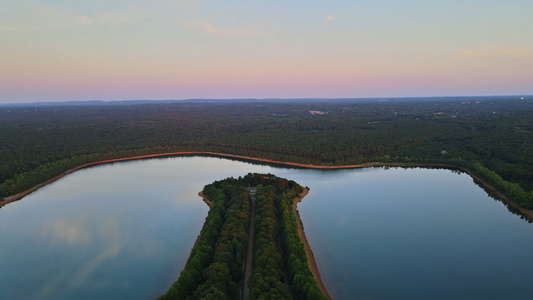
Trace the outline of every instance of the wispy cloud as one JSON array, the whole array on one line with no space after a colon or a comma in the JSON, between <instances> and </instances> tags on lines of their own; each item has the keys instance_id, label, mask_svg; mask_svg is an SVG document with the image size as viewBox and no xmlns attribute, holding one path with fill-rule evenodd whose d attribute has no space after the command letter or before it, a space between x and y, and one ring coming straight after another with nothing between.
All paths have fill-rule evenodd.
<instances>
[{"instance_id":1,"label":"wispy cloud","mask_svg":"<svg viewBox=\"0 0 533 300\"><path fill-rule=\"evenodd\" d=\"M70 286L75 288L88 285L91 281L91 276L94 276L94 272L100 267L107 262L117 257L121 251L124 245L120 242L117 242L112 245L108 246L104 251L95 256L90 260L83 265L71 279Z\"/></svg>"},{"instance_id":2,"label":"wispy cloud","mask_svg":"<svg viewBox=\"0 0 533 300\"><path fill-rule=\"evenodd\" d=\"M506 60L518 61L522 61L533 62L533 49L528 47L505 47L494 45L484 45L475 49L467 49L459 51L459 55L464 57L476 59Z\"/></svg>"},{"instance_id":3,"label":"wispy cloud","mask_svg":"<svg viewBox=\"0 0 533 300\"><path fill-rule=\"evenodd\" d=\"M105 11L90 17L86 16L78 16L75 21L77 25L101 25L117 23L132 23L137 22L144 19L138 15L129 14L116 11Z\"/></svg>"},{"instance_id":4,"label":"wispy cloud","mask_svg":"<svg viewBox=\"0 0 533 300\"><path fill-rule=\"evenodd\" d=\"M163 14L155 12L151 10L138 8L137 10L147 16L151 18L158 19L169 23L194 29L199 30L210 35L224 37L229 37L233 36L242 37L266 37L270 36L269 34L259 31L240 26L224 26L226 27L212 25L212 22L208 20L186 20L184 21L169 17Z\"/></svg>"},{"instance_id":5,"label":"wispy cloud","mask_svg":"<svg viewBox=\"0 0 533 300\"><path fill-rule=\"evenodd\" d=\"M29 7L17 15L13 15L2 21L5 23L0 25L0 32L34 31L44 29L54 29L67 28L79 26L112 24L119 23L131 23L140 21L146 17L138 12L129 10L124 12L116 11L105 11L92 15L78 15L69 13L52 7L35 5Z\"/></svg>"},{"instance_id":6,"label":"wispy cloud","mask_svg":"<svg viewBox=\"0 0 533 300\"><path fill-rule=\"evenodd\" d=\"M263 37L267 35L261 32L249 29L242 27L238 27L232 26L223 28L214 26L208 21L194 20L196 21L189 21L185 22L185 25L191 28L197 29L209 34L217 36L228 36L251 37Z\"/></svg>"},{"instance_id":7,"label":"wispy cloud","mask_svg":"<svg viewBox=\"0 0 533 300\"><path fill-rule=\"evenodd\" d=\"M65 243L71 246L78 246L88 244L91 240L91 235L89 230L82 225L82 223L74 223L68 220L64 219L54 220L49 222L43 226L43 234L47 235L52 237L51 240L57 243Z\"/></svg>"}]
</instances>

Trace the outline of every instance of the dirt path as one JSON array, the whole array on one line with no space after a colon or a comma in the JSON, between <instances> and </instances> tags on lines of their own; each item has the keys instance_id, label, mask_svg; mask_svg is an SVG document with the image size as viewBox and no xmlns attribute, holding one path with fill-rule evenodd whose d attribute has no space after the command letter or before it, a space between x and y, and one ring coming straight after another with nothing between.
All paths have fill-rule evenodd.
<instances>
[{"instance_id":1,"label":"dirt path","mask_svg":"<svg viewBox=\"0 0 533 300\"><path fill-rule=\"evenodd\" d=\"M252 267L253 254L254 236L254 223L256 207L255 200L256 202L255 193L250 193L252 202L251 208L249 233L248 236L248 246L245 270L244 281L245 279L243 298L245 300L250 300L250 289L248 281L251 275Z\"/></svg>"},{"instance_id":2,"label":"dirt path","mask_svg":"<svg viewBox=\"0 0 533 300\"><path fill-rule=\"evenodd\" d=\"M309 193L309 189L305 188L303 192L299 196L294 199L293 204L293 212L297 218L296 218L298 226L298 233L301 240L303 242L309 266L312 272L320 290L324 296L331 300L332 298L328 292L322 280L312 251L306 238L303 228L302 222L300 218L299 213L297 209L297 204Z\"/></svg>"}]
</instances>

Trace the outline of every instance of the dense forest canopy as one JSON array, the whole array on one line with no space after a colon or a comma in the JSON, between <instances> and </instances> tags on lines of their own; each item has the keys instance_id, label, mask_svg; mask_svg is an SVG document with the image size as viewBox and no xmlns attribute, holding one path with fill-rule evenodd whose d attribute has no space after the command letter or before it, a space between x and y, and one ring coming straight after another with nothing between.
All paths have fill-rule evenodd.
<instances>
[{"instance_id":1,"label":"dense forest canopy","mask_svg":"<svg viewBox=\"0 0 533 300\"><path fill-rule=\"evenodd\" d=\"M442 163L468 168L525 207L533 208L533 97L481 97L410 99L306 99L290 100L192 101L159 103L129 102L105 104L0 106L0 197L5 197L24 190L83 163L112 158L177 151L214 152L318 165L347 165L371 162L390 163Z\"/></svg>"},{"instance_id":2,"label":"dense forest canopy","mask_svg":"<svg viewBox=\"0 0 533 300\"><path fill-rule=\"evenodd\" d=\"M202 192L211 202L211 208L202 228L200 235L179 278L159 300L204 299L243 299L245 284L250 290L249 299L327 299L320 290L308 264L308 259L302 241L299 236L296 217L292 209L295 199L299 198L304 189L294 181L277 177L272 174L250 173L243 177L228 178L206 185ZM251 266L251 277L245 282L245 263ZM253 215L255 224L252 228L255 238L248 234L248 229L254 222L249 222ZM251 261L245 258L248 251L254 254L250 256ZM248 239L252 240L251 244L246 243ZM251 213L254 206L258 207ZM253 246L248 249L246 244Z\"/></svg>"}]
</instances>

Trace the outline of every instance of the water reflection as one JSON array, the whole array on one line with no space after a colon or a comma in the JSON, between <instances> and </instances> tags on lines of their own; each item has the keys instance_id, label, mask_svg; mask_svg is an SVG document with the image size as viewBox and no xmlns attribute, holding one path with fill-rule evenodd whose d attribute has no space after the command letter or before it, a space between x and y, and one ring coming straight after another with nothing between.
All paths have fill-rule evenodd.
<instances>
[{"instance_id":1,"label":"water reflection","mask_svg":"<svg viewBox=\"0 0 533 300\"><path fill-rule=\"evenodd\" d=\"M333 175L328 179L329 187L310 190L316 192L302 203L300 214L306 227L306 232L312 234L309 239L328 288L337 299L369 298L378 299L495 299L503 298L528 299L527 291L510 288L516 281L527 284L521 277L533 275L528 268L533 262L528 256L526 249L532 245L533 238L530 226L505 212L498 202L490 201L482 190L474 187L469 176L442 170L414 169L392 169L373 173ZM514 245L512 251L507 245Z\"/></svg>"},{"instance_id":2,"label":"water reflection","mask_svg":"<svg viewBox=\"0 0 533 300\"><path fill-rule=\"evenodd\" d=\"M252 172L270 173L293 180L312 189L298 208L323 278L330 291L338 299L366 298L381 299L398 299L523 298L533 272L529 268L533 263L528 251L533 245L533 232L530 225L507 213L497 201L490 201L485 192L472 183L472 179L462 172L439 169L424 169L380 168L328 170L299 169L202 156L189 156L114 163L80 170L0 210L0 298L11 299L123 298L136 299L151 299L164 292L179 275L209 209L197 195L205 184L231 176L236 177Z\"/></svg>"},{"instance_id":3,"label":"water reflection","mask_svg":"<svg viewBox=\"0 0 533 300\"><path fill-rule=\"evenodd\" d=\"M92 233L84 225L85 221L81 217L78 222L72 222L72 220L61 219L45 221L42 228L42 238L57 246L86 246L90 244L92 239Z\"/></svg>"},{"instance_id":4,"label":"water reflection","mask_svg":"<svg viewBox=\"0 0 533 300\"><path fill-rule=\"evenodd\" d=\"M515 205L503 198L496 192L492 189L489 188L480 182L478 180L474 179L474 183L485 191L489 197L499 202L503 203L503 204L507 209L507 210L513 214L518 216L523 220L529 223L533 223L533 218L523 213L523 211Z\"/></svg>"}]
</instances>

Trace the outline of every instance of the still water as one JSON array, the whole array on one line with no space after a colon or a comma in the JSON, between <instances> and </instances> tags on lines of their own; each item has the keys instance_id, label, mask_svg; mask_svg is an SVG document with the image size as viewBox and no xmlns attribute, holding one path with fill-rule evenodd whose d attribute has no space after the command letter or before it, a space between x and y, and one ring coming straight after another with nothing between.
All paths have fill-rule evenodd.
<instances>
[{"instance_id":1,"label":"still water","mask_svg":"<svg viewBox=\"0 0 533 300\"><path fill-rule=\"evenodd\" d=\"M307 235L326 286L335 299L531 299L529 289L533 275L533 226L508 211L503 204L492 199L467 175L447 170L425 169L376 168L352 170L312 170L270 166L210 157L189 156L132 161L103 165L80 170L38 190L23 199L0 209L0 299L152 299L163 293L178 278L209 209L197 195L204 185L231 176L237 177L252 172L270 173L293 180L311 188L310 194L298 205Z\"/></svg>"}]
</instances>

